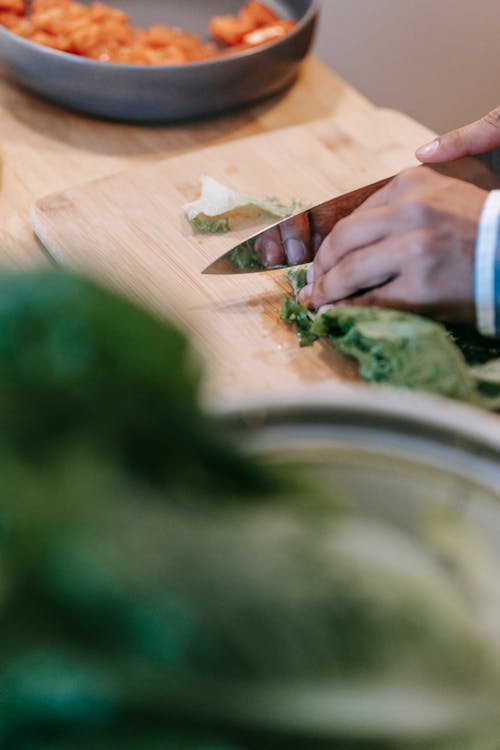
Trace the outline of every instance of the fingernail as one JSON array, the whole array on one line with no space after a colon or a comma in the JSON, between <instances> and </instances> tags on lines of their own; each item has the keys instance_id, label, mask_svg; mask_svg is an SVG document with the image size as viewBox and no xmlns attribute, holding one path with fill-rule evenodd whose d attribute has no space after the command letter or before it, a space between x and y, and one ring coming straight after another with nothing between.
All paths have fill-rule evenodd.
<instances>
[{"instance_id":1,"label":"fingernail","mask_svg":"<svg viewBox=\"0 0 500 750\"><path fill-rule=\"evenodd\" d=\"M299 264L305 262L307 255L307 249L304 243L300 240L293 238L286 241L285 244L288 261L291 265Z\"/></svg>"},{"instance_id":2,"label":"fingernail","mask_svg":"<svg viewBox=\"0 0 500 750\"><path fill-rule=\"evenodd\" d=\"M310 285L314 280L314 276L315 274L314 269L314 265L315 264L311 263L308 268L307 273L307 281Z\"/></svg>"},{"instance_id":3,"label":"fingernail","mask_svg":"<svg viewBox=\"0 0 500 750\"><path fill-rule=\"evenodd\" d=\"M283 253L282 248L279 243L272 239L267 239L263 241L263 259L266 266L272 266L281 264L283 260Z\"/></svg>"},{"instance_id":4,"label":"fingernail","mask_svg":"<svg viewBox=\"0 0 500 750\"><path fill-rule=\"evenodd\" d=\"M435 138L434 140L420 147L416 151L416 156L419 157L426 158L433 155L438 149L440 144L440 138Z\"/></svg>"},{"instance_id":5,"label":"fingernail","mask_svg":"<svg viewBox=\"0 0 500 750\"><path fill-rule=\"evenodd\" d=\"M310 306L312 303L312 299L311 301L312 295L313 285L309 284L302 288L299 294L298 298L300 303L306 306Z\"/></svg>"}]
</instances>

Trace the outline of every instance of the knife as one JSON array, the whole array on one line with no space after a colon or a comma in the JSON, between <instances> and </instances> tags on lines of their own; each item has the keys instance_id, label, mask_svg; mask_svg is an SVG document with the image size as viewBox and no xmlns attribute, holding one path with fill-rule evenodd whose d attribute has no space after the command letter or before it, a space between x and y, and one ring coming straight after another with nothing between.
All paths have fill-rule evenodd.
<instances>
[{"instance_id":1,"label":"knife","mask_svg":"<svg viewBox=\"0 0 500 750\"><path fill-rule=\"evenodd\" d=\"M394 177L391 176L328 200L306 210L278 222L257 233L231 249L214 261L204 270L202 274L237 274L273 270L294 265L295 264L285 264L265 267L255 246L259 239L264 237L270 229L280 228L282 236L286 236L287 226L293 222L307 220L311 230L311 237L315 235L325 237L339 220L347 216L364 202L368 197L388 183Z\"/></svg>"}]
</instances>

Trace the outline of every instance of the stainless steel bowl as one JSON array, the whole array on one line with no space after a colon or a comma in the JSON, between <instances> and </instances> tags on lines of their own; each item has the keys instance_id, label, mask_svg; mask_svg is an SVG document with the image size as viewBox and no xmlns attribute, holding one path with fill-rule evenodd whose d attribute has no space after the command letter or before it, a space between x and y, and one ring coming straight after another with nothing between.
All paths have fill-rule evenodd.
<instances>
[{"instance_id":1,"label":"stainless steel bowl","mask_svg":"<svg viewBox=\"0 0 500 750\"><path fill-rule=\"evenodd\" d=\"M352 387L339 394L339 387L314 394L305 390L268 399L243 400L222 413L251 436L248 449L276 464L301 466L300 476L309 475L312 498L318 481L334 505L353 511L346 521L384 530L385 537L347 536L346 549L365 566L382 564L387 574L387 602L399 595L390 580L393 571L408 571L407 584L420 565L394 539L403 540L433 561L430 569L422 572L422 581L431 581L435 563L463 594L464 606L485 642L493 645L487 659L496 664L500 615L500 588L497 584L500 542L500 418L444 399L381 388ZM326 738L357 738L356 747L379 747L375 740L389 742L390 747L451 748L490 747L484 743L498 736L496 687L478 710L469 714L479 693L463 672L440 687L439 661L432 650L418 664L426 666L425 689L419 694L418 669L395 666L393 670L369 673L344 680L336 676L314 693L311 681L300 696L292 683L272 706L271 719L291 729L304 726ZM469 661L470 674L475 674L476 657ZM398 665L397 644L393 655L385 654ZM444 695L452 702L446 706L436 697ZM392 678L396 688L386 691ZM452 633L453 616L446 626ZM416 609L416 621L424 612ZM243 705L255 705L249 698ZM381 618L385 604L376 615Z\"/></svg>"},{"instance_id":2,"label":"stainless steel bowl","mask_svg":"<svg viewBox=\"0 0 500 750\"><path fill-rule=\"evenodd\" d=\"M417 523L427 512L446 507L454 508L500 544L500 417L444 399L389 389L376 389L360 386L338 395L305 392L285 394L278 400L249 400L222 411L239 424L251 425L252 449L265 454L271 460L305 464L332 489L332 497L339 498L354 509L405 527Z\"/></svg>"},{"instance_id":3,"label":"stainless steel bowl","mask_svg":"<svg viewBox=\"0 0 500 750\"><path fill-rule=\"evenodd\" d=\"M169 121L199 117L233 109L276 93L294 81L300 63L310 48L319 8L319 0L268 0L268 4L283 17L297 19L297 25L291 33L276 42L249 51L197 63L147 66L100 62L53 50L23 39L0 26L0 64L9 77L27 90L66 107L96 116L133 122ZM244 0L129 0L109 0L109 5L126 10L135 24L144 26L155 23L176 26L206 35L210 18L216 14L236 13L243 4Z\"/></svg>"}]
</instances>

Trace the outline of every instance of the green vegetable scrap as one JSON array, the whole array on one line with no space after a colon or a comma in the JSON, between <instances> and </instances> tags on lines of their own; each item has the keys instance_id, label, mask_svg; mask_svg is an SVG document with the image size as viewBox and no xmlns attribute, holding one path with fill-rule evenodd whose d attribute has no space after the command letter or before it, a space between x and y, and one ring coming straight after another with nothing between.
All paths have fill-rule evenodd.
<instances>
[{"instance_id":1,"label":"green vegetable scrap","mask_svg":"<svg viewBox=\"0 0 500 750\"><path fill-rule=\"evenodd\" d=\"M214 233L225 233L231 230L228 217L210 218L197 215L191 221L192 226L199 232Z\"/></svg>"},{"instance_id":2,"label":"green vegetable scrap","mask_svg":"<svg viewBox=\"0 0 500 750\"><path fill-rule=\"evenodd\" d=\"M332 308L320 315L307 309L297 301L297 295L306 282L307 265L286 271L295 297L285 299L280 315L285 321L296 324L300 346L308 346L324 336L342 353L355 358L359 364L359 375L368 381L436 393L492 409L500 408L500 359L475 367L469 366L459 344L461 339L449 332L443 325L414 314L373 307L342 306ZM465 353L480 359L489 345L469 336L463 339Z\"/></svg>"},{"instance_id":3,"label":"green vegetable scrap","mask_svg":"<svg viewBox=\"0 0 500 750\"><path fill-rule=\"evenodd\" d=\"M401 312L371 308L345 306L331 309L317 318L311 327L311 334L318 337L327 336L339 351L358 360L360 376L370 382L383 382L412 389L421 389L464 400L475 400L474 381L459 349L454 345L445 329L440 325L421 317Z\"/></svg>"},{"instance_id":4,"label":"green vegetable scrap","mask_svg":"<svg viewBox=\"0 0 500 750\"><path fill-rule=\"evenodd\" d=\"M295 323L296 327L298 340L301 347L311 346L316 341L318 337L312 330L315 317L313 313L298 302L292 298L286 298L282 304L281 313L282 319L291 323Z\"/></svg>"},{"instance_id":5,"label":"green vegetable scrap","mask_svg":"<svg viewBox=\"0 0 500 750\"><path fill-rule=\"evenodd\" d=\"M300 291L307 283L307 271L309 267L309 264L305 264L287 269L286 274L291 285L293 294L296 300Z\"/></svg>"},{"instance_id":6,"label":"green vegetable scrap","mask_svg":"<svg viewBox=\"0 0 500 750\"><path fill-rule=\"evenodd\" d=\"M198 231L214 233L219 232L227 232L231 228L230 221L237 220L238 216L244 216L247 220L250 215L258 217L263 213L280 220L291 215L302 206L301 202L295 198L289 205L282 204L277 197L270 196L261 200L236 192L209 176L203 176L201 180L201 196L196 200L184 205L184 212L188 220Z\"/></svg>"}]
</instances>

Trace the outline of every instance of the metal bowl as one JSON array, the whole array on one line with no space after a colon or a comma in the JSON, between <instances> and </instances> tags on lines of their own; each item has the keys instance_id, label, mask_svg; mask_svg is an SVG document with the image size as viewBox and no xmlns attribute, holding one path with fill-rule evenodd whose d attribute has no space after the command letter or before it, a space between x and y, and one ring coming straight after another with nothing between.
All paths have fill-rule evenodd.
<instances>
[{"instance_id":1,"label":"metal bowl","mask_svg":"<svg viewBox=\"0 0 500 750\"><path fill-rule=\"evenodd\" d=\"M500 418L441 398L388 389L375 389L358 386L340 395L284 394L281 399L247 401L225 411L226 416L239 425L251 426L251 448L271 460L304 465L331 490L331 495L357 512L367 514L410 531L412 526L417 527L426 514L441 509L458 511L467 522L478 526L480 531L492 536L496 546L500 544Z\"/></svg>"},{"instance_id":2,"label":"metal bowl","mask_svg":"<svg viewBox=\"0 0 500 750\"><path fill-rule=\"evenodd\" d=\"M204 116L230 110L276 93L294 81L300 63L310 48L319 8L319 0L268 0L268 5L283 17L297 19L298 23L291 33L273 43L244 52L191 64L146 66L100 62L53 50L23 39L0 26L0 64L10 78L29 91L66 107L99 117L135 122L170 121ZM164 24L183 28L206 36L210 18L217 14L237 13L245 0L182 0L110 0L109 4L127 11L135 25Z\"/></svg>"},{"instance_id":3,"label":"metal bowl","mask_svg":"<svg viewBox=\"0 0 500 750\"><path fill-rule=\"evenodd\" d=\"M268 399L242 400L238 406L226 410L224 416L249 436L248 450L283 468L300 467L300 479L309 478L302 486L311 489L312 500L319 485L323 501L328 498L334 508L341 508L362 526L383 529L383 536L347 537L347 545L361 565L382 559L387 571L410 569L417 558L408 557L398 545L401 539L432 557L459 590L465 583L464 603L486 644L492 637L491 663L496 659L500 605L500 590L495 582L500 556L500 418L444 399L381 388L352 387L340 393L337 385L336 392L309 393L304 390ZM389 747L450 748L483 746L475 735L492 732L496 738L497 698L493 692L474 716L467 713L478 693L465 675L446 681L446 696L455 706L451 714L435 697L441 694L438 659L433 667L433 657L424 656L426 688L418 695L418 668L391 672L396 690L385 691L391 679L382 667L379 680L376 671L344 680L336 674L315 693L312 680L300 696L292 679L275 703L260 702L272 707L268 721L291 731L300 727L344 747L340 739L357 739L356 747ZM446 528L445 546L426 547L435 530ZM452 538L456 557L439 557ZM387 602L399 596L388 575ZM248 695L241 705L259 705ZM422 646L416 638L415 653ZM474 673L475 656L469 664ZM385 603L376 616L383 616ZM473 570L483 571L475 579Z\"/></svg>"}]
</instances>

